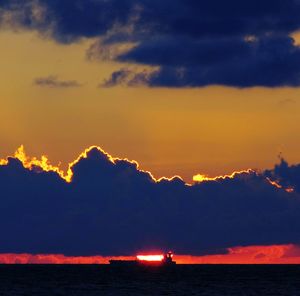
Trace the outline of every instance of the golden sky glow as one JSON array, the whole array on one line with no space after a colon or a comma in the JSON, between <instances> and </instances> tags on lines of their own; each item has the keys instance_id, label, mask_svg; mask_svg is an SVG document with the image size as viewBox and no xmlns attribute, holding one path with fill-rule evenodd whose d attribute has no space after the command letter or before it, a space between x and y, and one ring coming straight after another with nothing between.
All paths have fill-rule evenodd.
<instances>
[{"instance_id":1,"label":"golden sky glow","mask_svg":"<svg viewBox=\"0 0 300 296\"><path fill-rule=\"evenodd\" d=\"M101 89L97 85L121 66L115 63L105 62L91 62L86 59L85 52L93 41L84 41L71 45L59 45L51 41L43 39L32 33L22 32L0 31L1 54L0 58L1 70L0 74L1 86L0 94L1 106L0 129L0 158L10 155L23 143L30 155L47 155L53 164L61 162L63 168L88 146L97 145L113 155L138 160L142 169L151 171L155 177L180 175L187 181L191 181L193 175L202 174L214 176L250 168L269 168L276 162L279 151L291 163L299 162L300 140L298 136L300 131L299 105L298 100L300 93L299 88L262 88L240 89L220 87L210 87L194 89L169 89L140 87L136 88L121 87ZM55 75L62 80L76 80L84 86L68 89L56 89L36 86L33 82L37 77L45 77Z\"/></svg>"}]
</instances>

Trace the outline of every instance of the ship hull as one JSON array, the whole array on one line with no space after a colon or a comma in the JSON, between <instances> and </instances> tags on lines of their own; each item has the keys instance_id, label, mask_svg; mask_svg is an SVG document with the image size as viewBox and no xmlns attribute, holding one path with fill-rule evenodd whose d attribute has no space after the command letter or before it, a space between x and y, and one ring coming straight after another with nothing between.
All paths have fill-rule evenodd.
<instances>
[{"instance_id":1,"label":"ship hull","mask_svg":"<svg viewBox=\"0 0 300 296\"><path fill-rule=\"evenodd\" d=\"M130 260L109 260L110 266L119 267L162 267L175 266L176 264L176 262L162 262L148 261Z\"/></svg>"}]
</instances>

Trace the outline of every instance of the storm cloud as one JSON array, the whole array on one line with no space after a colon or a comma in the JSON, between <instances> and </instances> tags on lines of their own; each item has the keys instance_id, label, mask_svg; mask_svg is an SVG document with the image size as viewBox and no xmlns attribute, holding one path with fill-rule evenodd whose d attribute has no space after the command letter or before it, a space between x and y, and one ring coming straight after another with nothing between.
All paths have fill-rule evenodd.
<instances>
[{"instance_id":1,"label":"storm cloud","mask_svg":"<svg viewBox=\"0 0 300 296\"><path fill-rule=\"evenodd\" d=\"M43 169L36 161L29 166L15 157L8 158L0 167L0 229L1 233L0 253L61 254L72 256L77 255L132 255L139 251L172 249L178 254L188 254L199 255L225 251L228 247L241 246L299 243L300 221L300 197L296 190L287 192L282 184L272 185L270 181L279 180L271 172L259 173L250 170L211 180L189 185L178 177L157 180L148 172L139 170L138 163L112 157L97 147L91 147L70 166L69 178L48 169ZM278 181L285 182L290 177L286 176ZM288 186L294 185L295 181L291 179Z\"/></svg>"},{"instance_id":2,"label":"storm cloud","mask_svg":"<svg viewBox=\"0 0 300 296\"><path fill-rule=\"evenodd\" d=\"M42 35L63 43L72 43L84 38L100 38L94 43L100 46L92 46L93 51L88 51L89 57L94 59L108 57L118 62L142 65L146 67L154 67L151 74L143 71L127 72L128 77L119 81L123 84L125 80L130 86L136 85L136 81L152 87L199 87L209 85L223 85L237 87L263 86L267 87L300 86L300 50L292 34L300 29L300 0L248 0L244 1L236 0L225 1L221 0L206 1L202 0L167 0L163 1L153 0L107 0L76 0L72 1L64 0L0 0L2 25L38 31ZM119 83L111 79L119 75L122 67L103 83L104 86L113 86ZM122 51L115 49L129 44L133 45ZM111 52L115 53L112 57Z\"/></svg>"}]
</instances>

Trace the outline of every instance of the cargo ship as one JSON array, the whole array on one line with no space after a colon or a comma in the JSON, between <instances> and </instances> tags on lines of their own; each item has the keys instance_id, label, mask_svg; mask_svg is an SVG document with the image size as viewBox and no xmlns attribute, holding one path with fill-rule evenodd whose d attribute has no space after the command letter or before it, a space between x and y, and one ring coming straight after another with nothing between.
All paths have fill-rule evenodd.
<instances>
[{"instance_id":1,"label":"cargo ship","mask_svg":"<svg viewBox=\"0 0 300 296\"><path fill-rule=\"evenodd\" d=\"M109 264L112 266L125 266L129 267L134 266L172 266L176 265L176 263L173 259L173 252L169 252L163 255L137 255L135 260L109 260Z\"/></svg>"}]
</instances>

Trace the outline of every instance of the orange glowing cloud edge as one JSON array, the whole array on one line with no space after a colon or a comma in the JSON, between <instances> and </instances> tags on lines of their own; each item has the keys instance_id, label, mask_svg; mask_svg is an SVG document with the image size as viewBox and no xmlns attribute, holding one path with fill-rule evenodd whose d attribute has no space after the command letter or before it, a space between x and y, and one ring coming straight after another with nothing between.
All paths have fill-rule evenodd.
<instances>
[{"instance_id":1,"label":"orange glowing cloud edge","mask_svg":"<svg viewBox=\"0 0 300 296\"><path fill-rule=\"evenodd\" d=\"M221 254L197 256L187 255L181 255L175 254L173 258L179 264L300 264L300 246L290 244L285 245L257 246L233 247L227 249L227 254ZM89 256L85 257L83 256L73 257L60 254L39 254L35 255L29 254L13 254L10 253L6 254L0 254L0 264L79 264L108 264L110 259L121 260L133 260L137 258L133 256L115 256L111 257L97 256ZM159 257L163 255L155 255Z\"/></svg>"},{"instance_id":2,"label":"orange glowing cloud edge","mask_svg":"<svg viewBox=\"0 0 300 296\"><path fill-rule=\"evenodd\" d=\"M46 172L55 172L63 179L68 183L72 182L73 173L72 168L75 165L82 159L87 158L87 155L91 150L96 149L107 157L108 160L114 164L118 161L122 160L130 163L135 165L137 169L141 172L149 174L149 175L153 181L158 182L165 180L171 181L177 178L184 180L179 176L174 176L170 178L164 177L157 179L150 172L139 169L139 164L137 161L124 158L123 159L111 156L111 155L98 146L93 145L86 149L72 162L68 164L68 168L66 172L59 168L59 166L52 165L46 155L42 155L40 159L36 157L31 157L27 156L25 150L24 145L21 145L15 152L13 156L14 158L19 160L23 164L24 168L31 170L37 167L41 169ZM8 157L5 159L0 159L0 166L8 165Z\"/></svg>"},{"instance_id":3,"label":"orange glowing cloud edge","mask_svg":"<svg viewBox=\"0 0 300 296\"><path fill-rule=\"evenodd\" d=\"M232 179L236 177L237 175L246 174L255 173L257 172L252 169L248 169L246 170L236 171L231 174L227 175L212 177L210 177L204 174L198 174L193 176L193 181L201 183L201 182L210 181L218 181L228 179Z\"/></svg>"},{"instance_id":4,"label":"orange glowing cloud edge","mask_svg":"<svg viewBox=\"0 0 300 296\"><path fill-rule=\"evenodd\" d=\"M182 177L176 175L172 177L167 177L155 178L150 171L141 170L137 161L124 158L123 159L116 157L112 156L100 147L95 145L91 146L83 151L74 161L68 164L68 168L66 172L59 168L59 166L52 165L46 155L42 155L40 159L36 157L31 157L27 156L25 150L24 145L21 145L14 153L13 157L19 160L23 164L24 168L31 170L37 167L41 169L46 172L55 172L63 179L68 183L71 183L73 175L72 167L78 163L82 159L87 158L87 154L93 149L96 149L107 157L109 161L114 164L118 161L122 160L130 163L135 165L137 169L141 172L148 174L152 180L156 183L163 181L172 181L175 179L179 179L184 182L188 186L192 185L184 181ZM196 183L206 182L217 181L228 179L232 179L239 175L246 174L257 174L256 170L250 169L245 169L247 170L236 171L231 174L227 175L212 177L206 176L208 175L198 174L193 176L193 181ZM284 188L275 181L268 178L265 179L273 186L279 189L283 189ZM0 166L8 165L8 158L4 159L0 159ZM287 191L286 192L290 193L294 192L294 188L288 188L283 190Z\"/></svg>"},{"instance_id":5,"label":"orange glowing cloud edge","mask_svg":"<svg viewBox=\"0 0 300 296\"><path fill-rule=\"evenodd\" d=\"M254 170L252 169L248 169L246 170L236 171L231 174L227 175L212 177L210 177L204 174L198 174L193 176L193 181L197 183L205 182L220 181L227 179L234 179L236 176L246 174L256 174L258 173ZM270 183L270 184L278 189L282 189L289 193L293 193L294 192L294 188L291 187L287 188L283 188L279 183L275 181L270 179L271 178L265 177L266 181Z\"/></svg>"}]
</instances>

